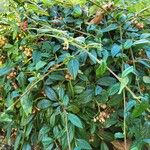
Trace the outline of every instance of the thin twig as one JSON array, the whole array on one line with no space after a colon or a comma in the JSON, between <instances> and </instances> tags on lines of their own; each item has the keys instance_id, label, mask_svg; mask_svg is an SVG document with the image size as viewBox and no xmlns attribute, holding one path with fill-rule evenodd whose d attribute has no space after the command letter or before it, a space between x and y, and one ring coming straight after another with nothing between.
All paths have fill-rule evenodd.
<instances>
[{"instance_id":1,"label":"thin twig","mask_svg":"<svg viewBox=\"0 0 150 150\"><path fill-rule=\"evenodd\" d=\"M68 146L68 150L71 150L70 140L68 128L68 118L66 110L64 108L65 118L66 128L67 138Z\"/></svg>"}]
</instances>

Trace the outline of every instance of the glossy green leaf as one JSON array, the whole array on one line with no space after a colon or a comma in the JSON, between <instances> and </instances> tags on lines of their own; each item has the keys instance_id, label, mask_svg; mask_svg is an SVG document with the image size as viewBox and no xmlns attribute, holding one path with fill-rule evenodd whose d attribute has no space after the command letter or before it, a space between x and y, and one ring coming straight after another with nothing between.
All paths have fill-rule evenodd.
<instances>
[{"instance_id":1,"label":"glossy green leaf","mask_svg":"<svg viewBox=\"0 0 150 150\"><path fill-rule=\"evenodd\" d=\"M81 150L81 148L79 147L75 147L74 150Z\"/></svg>"},{"instance_id":2,"label":"glossy green leaf","mask_svg":"<svg viewBox=\"0 0 150 150\"><path fill-rule=\"evenodd\" d=\"M77 116L73 114L69 113L68 116L68 120L74 125L79 128L83 128L82 123L78 116Z\"/></svg>"},{"instance_id":3,"label":"glossy green leaf","mask_svg":"<svg viewBox=\"0 0 150 150\"><path fill-rule=\"evenodd\" d=\"M0 113L0 122L12 122L12 117L9 115L3 112L4 113Z\"/></svg>"},{"instance_id":4,"label":"glossy green leaf","mask_svg":"<svg viewBox=\"0 0 150 150\"><path fill-rule=\"evenodd\" d=\"M51 144L53 141L54 140L50 137L44 137L42 140L43 145L47 146Z\"/></svg>"},{"instance_id":5,"label":"glossy green leaf","mask_svg":"<svg viewBox=\"0 0 150 150\"><path fill-rule=\"evenodd\" d=\"M119 91L120 87L119 83L114 84L111 88L110 86L109 92L109 96L111 96L115 94Z\"/></svg>"},{"instance_id":6,"label":"glossy green leaf","mask_svg":"<svg viewBox=\"0 0 150 150\"><path fill-rule=\"evenodd\" d=\"M71 74L74 79L75 79L78 73L79 67L79 63L77 59L72 59L68 62L67 67L70 74Z\"/></svg>"},{"instance_id":7,"label":"glossy green leaf","mask_svg":"<svg viewBox=\"0 0 150 150\"><path fill-rule=\"evenodd\" d=\"M150 138L145 139L147 138L143 139L144 142L150 144Z\"/></svg>"},{"instance_id":8,"label":"glossy green leaf","mask_svg":"<svg viewBox=\"0 0 150 150\"><path fill-rule=\"evenodd\" d=\"M136 146L135 146L130 149L132 150L138 150L140 149Z\"/></svg>"},{"instance_id":9,"label":"glossy green leaf","mask_svg":"<svg viewBox=\"0 0 150 150\"><path fill-rule=\"evenodd\" d=\"M31 114L32 110L32 99L30 94L27 94L23 96L20 101L21 101L21 105L26 115L27 115Z\"/></svg>"},{"instance_id":10,"label":"glossy green leaf","mask_svg":"<svg viewBox=\"0 0 150 150\"><path fill-rule=\"evenodd\" d=\"M89 143L85 140L81 139L77 139L77 143L78 147L80 147L82 149L88 150L92 150L92 148Z\"/></svg>"},{"instance_id":11,"label":"glossy green leaf","mask_svg":"<svg viewBox=\"0 0 150 150\"><path fill-rule=\"evenodd\" d=\"M27 143L23 145L23 149L21 150L31 150L31 145L28 143Z\"/></svg>"},{"instance_id":12,"label":"glossy green leaf","mask_svg":"<svg viewBox=\"0 0 150 150\"><path fill-rule=\"evenodd\" d=\"M125 77L121 79L120 88L120 89L118 93L119 94L121 94L122 90L125 88L129 81L129 78L127 77Z\"/></svg>"},{"instance_id":13,"label":"glossy green leaf","mask_svg":"<svg viewBox=\"0 0 150 150\"><path fill-rule=\"evenodd\" d=\"M106 143L104 142L102 142L101 145L100 150L109 150L109 149Z\"/></svg>"},{"instance_id":14,"label":"glossy green leaf","mask_svg":"<svg viewBox=\"0 0 150 150\"><path fill-rule=\"evenodd\" d=\"M53 127L54 127L55 123L56 117L55 113L53 113L50 118L50 126Z\"/></svg>"},{"instance_id":15,"label":"glossy green leaf","mask_svg":"<svg viewBox=\"0 0 150 150\"><path fill-rule=\"evenodd\" d=\"M15 138L14 150L18 150L18 149L20 142L20 141L22 137L22 133L18 133L16 139Z\"/></svg>"},{"instance_id":16,"label":"glossy green leaf","mask_svg":"<svg viewBox=\"0 0 150 150\"><path fill-rule=\"evenodd\" d=\"M110 24L109 26L103 29L102 28L102 32L108 32L114 30L118 28L117 24Z\"/></svg>"},{"instance_id":17,"label":"glossy green leaf","mask_svg":"<svg viewBox=\"0 0 150 150\"><path fill-rule=\"evenodd\" d=\"M97 54L95 50L93 50L88 54L90 59L91 59L92 63L95 64L97 63Z\"/></svg>"},{"instance_id":18,"label":"glossy green leaf","mask_svg":"<svg viewBox=\"0 0 150 150\"><path fill-rule=\"evenodd\" d=\"M10 72L11 70L11 68L7 67L2 67L4 68L0 68L0 77Z\"/></svg>"},{"instance_id":19,"label":"glossy green leaf","mask_svg":"<svg viewBox=\"0 0 150 150\"><path fill-rule=\"evenodd\" d=\"M48 98L53 101L56 101L57 100L57 96L54 90L51 88L47 86L45 88L45 93Z\"/></svg>"},{"instance_id":20,"label":"glossy green leaf","mask_svg":"<svg viewBox=\"0 0 150 150\"><path fill-rule=\"evenodd\" d=\"M42 61L39 61L36 65L36 70L38 70L42 68L46 65L46 62Z\"/></svg>"},{"instance_id":21,"label":"glossy green leaf","mask_svg":"<svg viewBox=\"0 0 150 150\"><path fill-rule=\"evenodd\" d=\"M99 77L103 76L107 69L107 66L106 61L102 61L98 68L96 70L96 76Z\"/></svg>"},{"instance_id":22,"label":"glossy green leaf","mask_svg":"<svg viewBox=\"0 0 150 150\"><path fill-rule=\"evenodd\" d=\"M76 86L78 85L74 86L74 92L78 94L79 94L83 92L84 89L85 91L85 87L81 86Z\"/></svg>"},{"instance_id":23,"label":"glossy green leaf","mask_svg":"<svg viewBox=\"0 0 150 150\"><path fill-rule=\"evenodd\" d=\"M134 68L135 67L131 66L127 68L122 72L122 77L124 78L125 77L130 73L134 73Z\"/></svg>"},{"instance_id":24,"label":"glossy green leaf","mask_svg":"<svg viewBox=\"0 0 150 150\"><path fill-rule=\"evenodd\" d=\"M112 57L114 57L121 52L121 47L119 45L115 44L113 44L111 49L111 53Z\"/></svg>"},{"instance_id":25,"label":"glossy green leaf","mask_svg":"<svg viewBox=\"0 0 150 150\"><path fill-rule=\"evenodd\" d=\"M143 112L148 108L149 108L149 104L146 102L141 102L140 104L136 105L132 113L133 118L134 117L137 117L141 115L142 115Z\"/></svg>"},{"instance_id":26,"label":"glossy green leaf","mask_svg":"<svg viewBox=\"0 0 150 150\"><path fill-rule=\"evenodd\" d=\"M107 76L109 77L103 77L98 80L97 83L102 86L111 86L115 84L116 83L116 79L112 77Z\"/></svg>"},{"instance_id":27,"label":"glossy green leaf","mask_svg":"<svg viewBox=\"0 0 150 150\"><path fill-rule=\"evenodd\" d=\"M74 8L72 14L74 17L78 17L82 15L82 10L80 6L78 5L74 6Z\"/></svg>"},{"instance_id":28,"label":"glossy green leaf","mask_svg":"<svg viewBox=\"0 0 150 150\"><path fill-rule=\"evenodd\" d=\"M148 44L150 44L150 41L146 39L140 39L142 40L138 40L133 43L133 45Z\"/></svg>"},{"instance_id":29,"label":"glossy green leaf","mask_svg":"<svg viewBox=\"0 0 150 150\"><path fill-rule=\"evenodd\" d=\"M68 106L67 110L73 112L74 113L78 113L80 111L79 107L78 107L75 105L72 105Z\"/></svg>"},{"instance_id":30,"label":"glossy green leaf","mask_svg":"<svg viewBox=\"0 0 150 150\"><path fill-rule=\"evenodd\" d=\"M116 134L115 132L115 136L114 134L115 138L119 139L123 139L124 137L123 133L119 132L117 132Z\"/></svg>"},{"instance_id":31,"label":"glossy green leaf","mask_svg":"<svg viewBox=\"0 0 150 150\"><path fill-rule=\"evenodd\" d=\"M66 107L68 105L69 101L69 97L66 95L65 95L62 100L63 100L63 103Z\"/></svg>"},{"instance_id":32,"label":"glossy green leaf","mask_svg":"<svg viewBox=\"0 0 150 150\"><path fill-rule=\"evenodd\" d=\"M150 77L148 76L143 76L143 79L144 83L150 84Z\"/></svg>"},{"instance_id":33,"label":"glossy green leaf","mask_svg":"<svg viewBox=\"0 0 150 150\"><path fill-rule=\"evenodd\" d=\"M136 101L134 100L129 100L131 101L127 102L126 107L126 111L130 111L133 107L134 106L136 105Z\"/></svg>"},{"instance_id":34,"label":"glossy green leaf","mask_svg":"<svg viewBox=\"0 0 150 150\"><path fill-rule=\"evenodd\" d=\"M132 47L133 41L130 39L128 39L124 44L124 46L123 44L124 49L128 49Z\"/></svg>"},{"instance_id":35,"label":"glossy green leaf","mask_svg":"<svg viewBox=\"0 0 150 150\"><path fill-rule=\"evenodd\" d=\"M95 95L100 95L103 89L101 89L103 88L97 85L95 88Z\"/></svg>"},{"instance_id":36,"label":"glossy green leaf","mask_svg":"<svg viewBox=\"0 0 150 150\"><path fill-rule=\"evenodd\" d=\"M37 104L37 107L40 109L44 109L49 107L50 105L51 107L51 103L50 100L44 99L40 100Z\"/></svg>"}]
</instances>

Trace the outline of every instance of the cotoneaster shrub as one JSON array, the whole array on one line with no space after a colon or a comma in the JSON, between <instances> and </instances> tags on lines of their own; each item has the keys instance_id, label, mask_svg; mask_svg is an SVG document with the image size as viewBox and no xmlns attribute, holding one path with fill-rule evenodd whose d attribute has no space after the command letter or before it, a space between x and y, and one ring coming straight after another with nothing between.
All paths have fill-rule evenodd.
<instances>
[{"instance_id":1,"label":"cotoneaster shrub","mask_svg":"<svg viewBox=\"0 0 150 150\"><path fill-rule=\"evenodd\" d=\"M115 4L111 2L97 1L85 1L77 0L73 2L57 0L52 1L44 0L42 2L30 1L14 1L10 0L6 6L5 11L1 12L0 21L1 26L0 33L0 116L0 132L1 138L0 143L3 148L10 145L12 149L19 149L28 150L32 149L53 150L81 150L83 149L104 150L116 148L120 149L124 147L133 150L144 150L149 148L150 140L150 77L150 39L149 28L150 22L148 18L146 19L148 8L141 8L140 12L134 12L121 6L122 3ZM141 15L145 15L144 19Z\"/></svg>"}]
</instances>

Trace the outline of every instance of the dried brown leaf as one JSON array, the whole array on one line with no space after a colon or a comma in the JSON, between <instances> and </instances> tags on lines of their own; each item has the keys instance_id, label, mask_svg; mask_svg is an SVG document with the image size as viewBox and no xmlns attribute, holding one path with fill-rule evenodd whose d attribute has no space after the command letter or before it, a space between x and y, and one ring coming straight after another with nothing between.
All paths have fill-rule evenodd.
<instances>
[{"instance_id":1,"label":"dried brown leaf","mask_svg":"<svg viewBox=\"0 0 150 150\"><path fill-rule=\"evenodd\" d=\"M101 11L97 11L95 17L88 23L93 24L99 24L102 20L104 16L103 17L103 12Z\"/></svg>"},{"instance_id":2,"label":"dried brown leaf","mask_svg":"<svg viewBox=\"0 0 150 150\"><path fill-rule=\"evenodd\" d=\"M126 147L125 149L125 145L124 141L119 141L115 140L115 141L110 142L113 144L114 148L114 150L130 150L130 147L132 142L129 140L127 140Z\"/></svg>"}]
</instances>

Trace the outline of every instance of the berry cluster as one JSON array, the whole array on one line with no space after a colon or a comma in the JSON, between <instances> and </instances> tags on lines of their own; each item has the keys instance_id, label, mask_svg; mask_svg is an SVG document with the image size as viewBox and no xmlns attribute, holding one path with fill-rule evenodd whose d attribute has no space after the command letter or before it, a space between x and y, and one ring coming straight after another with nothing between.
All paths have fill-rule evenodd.
<instances>
[{"instance_id":1,"label":"berry cluster","mask_svg":"<svg viewBox=\"0 0 150 150\"><path fill-rule=\"evenodd\" d=\"M144 24L139 22L136 20L134 20L133 23L134 26L139 29L143 29L144 28Z\"/></svg>"},{"instance_id":2,"label":"berry cluster","mask_svg":"<svg viewBox=\"0 0 150 150\"><path fill-rule=\"evenodd\" d=\"M114 3L112 2L110 2L102 6L103 9L107 11L111 11L113 9L114 5Z\"/></svg>"},{"instance_id":3,"label":"berry cluster","mask_svg":"<svg viewBox=\"0 0 150 150\"><path fill-rule=\"evenodd\" d=\"M70 73L67 72L65 76L65 79L68 80L73 80L73 78Z\"/></svg>"},{"instance_id":4,"label":"berry cluster","mask_svg":"<svg viewBox=\"0 0 150 150\"><path fill-rule=\"evenodd\" d=\"M5 37L1 36L0 37L0 48L1 48L7 43L7 39Z\"/></svg>"},{"instance_id":5,"label":"berry cluster","mask_svg":"<svg viewBox=\"0 0 150 150\"><path fill-rule=\"evenodd\" d=\"M68 42L66 40L63 44L63 50L68 50L69 46Z\"/></svg>"},{"instance_id":6,"label":"berry cluster","mask_svg":"<svg viewBox=\"0 0 150 150\"><path fill-rule=\"evenodd\" d=\"M12 82L12 86L14 89L18 89L18 86L16 82Z\"/></svg>"},{"instance_id":7,"label":"berry cluster","mask_svg":"<svg viewBox=\"0 0 150 150\"><path fill-rule=\"evenodd\" d=\"M115 110L111 108L108 108L106 104L104 104L100 105L100 108L103 109L99 114L99 115L92 120L95 122L100 121L98 122L103 123L107 120L106 119L110 118L111 113L114 112L115 112Z\"/></svg>"},{"instance_id":8,"label":"berry cluster","mask_svg":"<svg viewBox=\"0 0 150 150\"><path fill-rule=\"evenodd\" d=\"M0 56L0 66L2 66L3 62L4 64L5 56L1 55L3 56Z\"/></svg>"},{"instance_id":9,"label":"berry cluster","mask_svg":"<svg viewBox=\"0 0 150 150\"><path fill-rule=\"evenodd\" d=\"M10 72L7 76L7 79L11 79L16 77L17 73L16 71L14 71Z\"/></svg>"},{"instance_id":10,"label":"berry cluster","mask_svg":"<svg viewBox=\"0 0 150 150\"><path fill-rule=\"evenodd\" d=\"M32 55L32 53L33 49L29 47L25 46L21 46L20 49L24 51L23 52L27 57L31 57Z\"/></svg>"}]
</instances>

